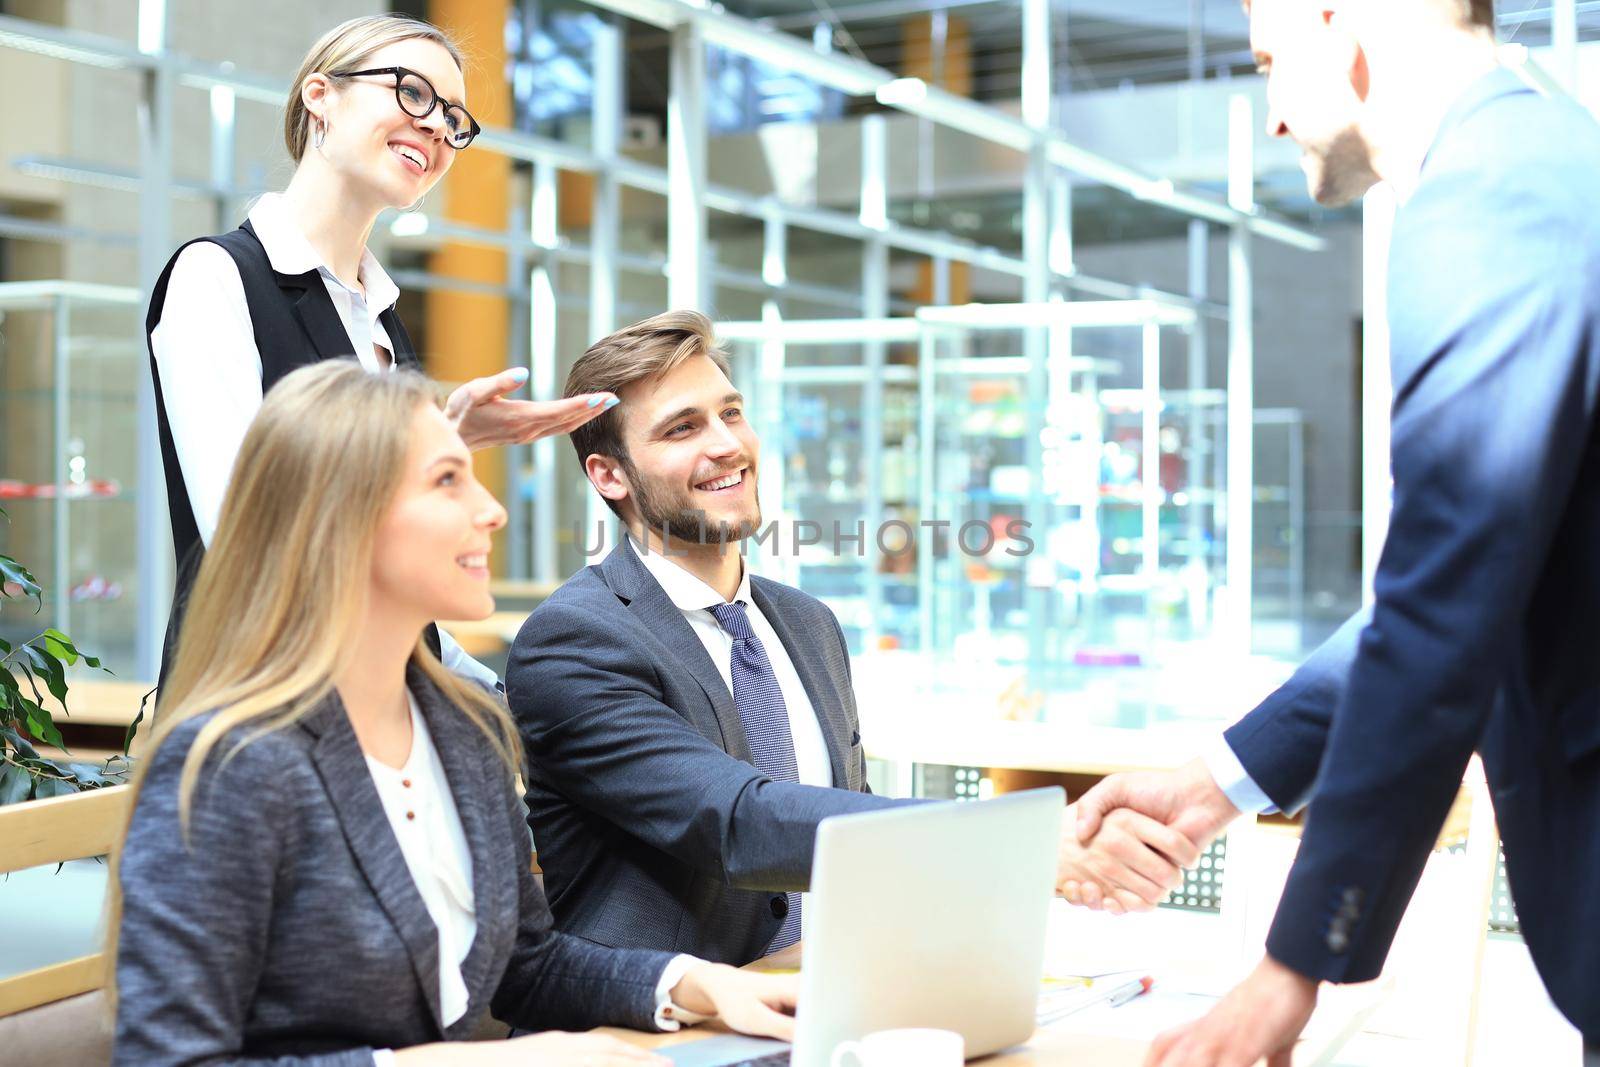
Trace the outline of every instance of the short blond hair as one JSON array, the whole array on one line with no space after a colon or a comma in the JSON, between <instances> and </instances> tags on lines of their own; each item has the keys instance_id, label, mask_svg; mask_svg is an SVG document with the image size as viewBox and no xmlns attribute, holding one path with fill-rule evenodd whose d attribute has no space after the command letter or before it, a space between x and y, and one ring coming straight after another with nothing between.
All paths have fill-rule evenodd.
<instances>
[{"instance_id":1,"label":"short blond hair","mask_svg":"<svg viewBox=\"0 0 1600 1067\"><path fill-rule=\"evenodd\" d=\"M616 393L634 383L663 376L694 357L709 357L725 375L732 376L727 354L718 346L712 321L700 312L676 309L636 323L595 342L573 364L566 383L565 397L598 392ZM580 466L594 453L624 461L628 459L618 412L609 410L571 433Z\"/></svg>"}]
</instances>

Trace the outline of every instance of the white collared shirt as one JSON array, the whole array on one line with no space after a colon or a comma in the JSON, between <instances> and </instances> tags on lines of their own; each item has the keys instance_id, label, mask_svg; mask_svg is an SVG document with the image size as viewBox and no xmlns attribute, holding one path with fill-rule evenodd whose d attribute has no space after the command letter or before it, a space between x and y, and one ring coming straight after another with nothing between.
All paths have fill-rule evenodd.
<instances>
[{"instance_id":1,"label":"white collared shirt","mask_svg":"<svg viewBox=\"0 0 1600 1067\"><path fill-rule=\"evenodd\" d=\"M810 699L782 641L751 597L749 572L746 567L732 602L744 603L752 630L763 646L774 671L787 710L800 784L828 787L834 786L831 763L824 734ZM643 549L629 536L630 548L680 611L705 648L729 691L733 692L731 671L733 639L716 620L709 608L728 602L715 590L663 554Z\"/></svg>"},{"instance_id":2,"label":"white collared shirt","mask_svg":"<svg viewBox=\"0 0 1600 1067\"><path fill-rule=\"evenodd\" d=\"M184 249L173 266L161 318L151 336L152 353L159 371L167 417L180 467L202 541L210 544L231 470L246 431L262 402L262 368L241 277L229 252L212 242L198 242ZM318 270L361 365L374 373L393 366L392 358L379 359L375 346L392 355L394 346L378 317L396 303L400 291L369 250L364 249L358 273L363 292L348 288L334 276L299 228L281 194L265 194L254 205L248 217L275 271L289 275Z\"/></svg>"}]
</instances>

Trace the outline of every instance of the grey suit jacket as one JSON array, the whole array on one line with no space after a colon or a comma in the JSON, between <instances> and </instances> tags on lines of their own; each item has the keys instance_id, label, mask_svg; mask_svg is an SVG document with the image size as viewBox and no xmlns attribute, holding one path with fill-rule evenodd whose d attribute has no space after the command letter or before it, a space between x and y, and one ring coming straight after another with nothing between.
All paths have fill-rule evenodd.
<instances>
[{"instance_id":1,"label":"grey suit jacket","mask_svg":"<svg viewBox=\"0 0 1600 1067\"><path fill-rule=\"evenodd\" d=\"M788 909L783 892L808 888L816 826L826 816L879 809L904 802L869 795L844 639L832 612L806 593L762 578L751 578L751 595L785 645L820 721L838 789L773 782L757 770L729 688L683 615L624 542L599 565L581 570L530 616L512 646L506 688L531 762L526 802L558 927L602 944L679 951L739 965L762 956Z\"/></svg>"},{"instance_id":2,"label":"grey suit jacket","mask_svg":"<svg viewBox=\"0 0 1600 1067\"><path fill-rule=\"evenodd\" d=\"M400 851L349 721L336 695L300 723L235 748L238 733L224 737L207 760L192 801L189 848L180 836L176 790L183 761L207 715L184 724L155 752L135 809L119 870L124 902L116 974L120 994L114 1060L120 1064L254 1064L370 1067L373 1047L397 1048L469 1035L491 1009L498 1020L529 1029L583 1029L607 1023L654 1030L655 986L671 956L663 953L610 951L558 933L530 868L531 850L514 789L486 738L413 667L409 677L451 786L472 858L478 932L461 969L470 996L467 1014L446 1029L440 1019L437 933Z\"/></svg>"}]
</instances>

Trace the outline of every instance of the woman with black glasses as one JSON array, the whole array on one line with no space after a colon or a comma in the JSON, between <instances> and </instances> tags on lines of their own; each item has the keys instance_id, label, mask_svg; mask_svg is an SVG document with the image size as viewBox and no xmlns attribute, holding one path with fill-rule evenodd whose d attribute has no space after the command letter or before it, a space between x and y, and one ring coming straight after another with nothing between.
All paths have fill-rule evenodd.
<instances>
[{"instance_id":1,"label":"woman with black glasses","mask_svg":"<svg viewBox=\"0 0 1600 1067\"><path fill-rule=\"evenodd\" d=\"M380 15L350 20L327 33L308 53L293 83L285 111L285 143L297 167L285 192L260 197L241 228L185 244L173 257L154 288L146 325L156 387L158 418L178 569L177 588L167 646L170 655L189 586L213 531L235 456L266 391L297 367L329 358L353 358L374 374L419 362L395 307L399 290L365 245L380 212L414 205L435 185L481 129L465 107L462 54L449 37L433 25L400 16ZM516 368L460 386L445 409L470 448L523 442L568 432L618 402L609 393L547 402L506 399L527 379L527 370ZM440 654L448 667L493 686L496 679L446 638Z\"/></svg>"}]
</instances>

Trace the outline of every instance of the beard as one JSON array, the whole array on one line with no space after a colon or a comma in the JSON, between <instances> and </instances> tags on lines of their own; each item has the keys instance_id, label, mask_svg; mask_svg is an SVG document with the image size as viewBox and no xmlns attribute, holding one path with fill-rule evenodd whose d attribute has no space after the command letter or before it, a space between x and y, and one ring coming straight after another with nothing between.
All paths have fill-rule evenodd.
<instances>
[{"instance_id":1,"label":"beard","mask_svg":"<svg viewBox=\"0 0 1600 1067\"><path fill-rule=\"evenodd\" d=\"M647 478L634 465L629 457L623 456L621 460L641 521L647 529L656 531L664 540L684 544L717 545L724 546L742 541L752 535L760 525L759 502L755 503L753 517L735 522L710 522L704 510L693 506L687 491L670 487L663 480Z\"/></svg>"},{"instance_id":2,"label":"beard","mask_svg":"<svg viewBox=\"0 0 1600 1067\"><path fill-rule=\"evenodd\" d=\"M1314 150L1307 147L1305 151L1307 181L1309 193L1318 204L1328 207L1342 207L1361 199L1380 179L1373 165L1370 147L1354 127L1348 127L1334 136L1328 143Z\"/></svg>"}]
</instances>

